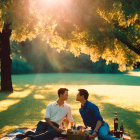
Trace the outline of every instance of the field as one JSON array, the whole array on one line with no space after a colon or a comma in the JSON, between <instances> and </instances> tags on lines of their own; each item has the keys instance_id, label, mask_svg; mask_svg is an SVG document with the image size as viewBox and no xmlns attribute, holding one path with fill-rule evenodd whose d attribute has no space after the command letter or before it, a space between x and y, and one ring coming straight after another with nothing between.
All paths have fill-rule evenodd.
<instances>
[{"instance_id":1,"label":"field","mask_svg":"<svg viewBox=\"0 0 140 140\"><path fill-rule=\"evenodd\" d=\"M91 101L99 106L102 115L105 121L107 121L112 129L113 125L114 112L118 112L119 121L124 120L124 127L125 131L130 133L133 139L134 140L140 140L140 72L136 71L137 72L131 72L127 74L77 74L75 73L71 74L65 73L67 74L57 74L53 73L49 74L44 74L14 75L12 76L14 89L14 93L10 94L6 93L0 93L0 135L5 134L13 130L19 126L35 127L38 121L43 119L45 112L47 104L52 102L57 99L57 90L61 87L65 87L69 89L69 98L67 103L71 105L73 117L77 124L82 124L82 121L79 112L80 103L75 101L75 97L77 93L77 89L84 88L88 90L90 94L89 101Z\"/></svg>"}]
</instances>

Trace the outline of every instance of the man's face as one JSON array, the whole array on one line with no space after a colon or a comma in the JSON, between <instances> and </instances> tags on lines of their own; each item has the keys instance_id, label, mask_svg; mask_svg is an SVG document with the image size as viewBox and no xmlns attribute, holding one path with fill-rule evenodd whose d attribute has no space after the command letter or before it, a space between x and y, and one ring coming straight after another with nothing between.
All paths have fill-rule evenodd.
<instances>
[{"instance_id":1,"label":"man's face","mask_svg":"<svg viewBox=\"0 0 140 140\"><path fill-rule=\"evenodd\" d=\"M82 99L82 95L81 97L79 92L76 97L76 101L81 101Z\"/></svg>"},{"instance_id":2,"label":"man's face","mask_svg":"<svg viewBox=\"0 0 140 140\"><path fill-rule=\"evenodd\" d=\"M61 95L63 99L63 100L67 100L68 98L68 91L65 91L64 94Z\"/></svg>"}]
</instances>

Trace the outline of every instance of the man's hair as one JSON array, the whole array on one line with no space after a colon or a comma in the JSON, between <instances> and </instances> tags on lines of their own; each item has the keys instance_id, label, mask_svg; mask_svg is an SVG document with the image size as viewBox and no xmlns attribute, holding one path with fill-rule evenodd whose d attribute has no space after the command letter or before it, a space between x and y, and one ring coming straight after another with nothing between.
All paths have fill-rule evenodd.
<instances>
[{"instance_id":1,"label":"man's hair","mask_svg":"<svg viewBox=\"0 0 140 140\"><path fill-rule=\"evenodd\" d=\"M68 90L67 88L60 88L58 91L58 96L60 97L61 94L64 94L65 91L69 91Z\"/></svg>"},{"instance_id":2,"label":"man's hair","mask_svg":"<svg viewBox=\"0 0 140 140\"><path fill-rule=\"evenodd\" d=\"M78 89L80 96L82 96L83 95L85 100L87 100L89 95L88 91L84 89Z\"/></svg>"}]
</instances>

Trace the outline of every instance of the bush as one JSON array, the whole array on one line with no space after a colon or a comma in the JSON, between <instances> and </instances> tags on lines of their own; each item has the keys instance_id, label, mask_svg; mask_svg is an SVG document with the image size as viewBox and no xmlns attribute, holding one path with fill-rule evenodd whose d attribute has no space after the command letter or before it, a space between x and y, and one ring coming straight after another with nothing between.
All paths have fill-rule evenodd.
<instances>
[{"instance_id":1,"label":"bush","mask_svg":"<svg viewBox=\"0 0 140 140\"><path fill-rule=\"evenodd\" d=\"M25 61L20 59L14 59L12 63L12 74L23 74L32 73L33 71L33 67Z\"/></svg>"}]
</instances>

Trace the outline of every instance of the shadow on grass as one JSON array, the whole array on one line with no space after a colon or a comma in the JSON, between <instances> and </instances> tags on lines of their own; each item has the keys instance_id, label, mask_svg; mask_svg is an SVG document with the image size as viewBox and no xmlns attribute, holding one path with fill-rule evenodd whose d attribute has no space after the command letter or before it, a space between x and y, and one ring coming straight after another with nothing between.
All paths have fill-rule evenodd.
<instances>
[{"instance_id":1,"label":"shadow on grass","mask_svg":"<svg viewBox=\"0 0 140 140\"><path fill-rule=\"evenodd\" d=\"M103 103L103 105L104 109L102 115L103 113L104 118L110 118L110 119L112 118L112 114L115 112L118 112L118 117L119 121L123 120L124 124L124 127L125 131L130 133L130 135L131 133L133 137L137 139L140 139L140 125L138 124L138 120L140 117L140 112L132 111L127 110L116 106L112 104Z\"/></svg>"},{"instance_id":2,"label":"shadow on grass","mask_svg":"<svg viewBox=\"0 0 140 140\"><path fill-rule=\"evenodd\" d=\"M0 90L0 101L6 99L9 95L10 94L12 93L10 92L1 92Z\"/></svg>"},{"instance_id":3,"label":"shadow on grass","mask_svg":"<svg viewBox=\"0 0 140 140\"><path fill-rule=\"evenodd\" d=\"M34 95L36 94L36 88L34 88L29 95L23 98L13 97L9 97L5 95L4 94L1 100L6 101L5 99L13 101L18 99L21 100L17 103L15 102L14 104L7 106L9 107L5 110L0 112L0 133L3 133L3 129L5 129L5 127L16 126L31 126L35 127L38 121L44 119L45 115L42 112L43 109L47 109L46 108L45 100L47 104L51 99L52 102L53 94L50 95L46 98L39 100L41 99L35 99ZM47 91L46 94L47 96Z\"/></svg>"},{"instance_id":4,"label":"shadow on grass","mask_svg":"<svg viewBox=\"0 0 140 140\"><path fill-rule=\"evenodd\" d=\"M130 133L133 139L134 140L139 140L140 138L140 124L139 126L138 122L140 118L140 112L134 111L132 111L118 107L116 105L108 103L103 103L102 100L106 98L105 96L101 97L103 96L96 95L92 95L91 98L92 99L91 102L94 102L97 106L98 104L100 110L100 107L102 108L101 113L105 121L106 121L113 126L114 112L117 112L118 113L119 125L120 127L120 123L122 119L124 123L124 128L126 132ZM113 129L112 127L111 129Z\"/></svg>"},{"instance_id":5,"label":"shadow on grass","mask_svg":"<svg viewBox=\"0 0 140 140\"><path fill-rule=\"evenodd\" d=\"M0 128L1 130L4 126L11 125L9 126L14 125L19 125L23 124L23 126L25 121L27 124L31 124L31 122L37 121L41 119L43 119L43 115L41 114L41 110L46 107L43 103L37 100L33 100L33 96L32 94L30 95L29 96L25 98L20 100L20 102L9 107L7 110L0 112L0 118L2 118L0 124Z\"/></svg>"},{"instance_id":6,"label":"shadow on grass","mask_svg":"<svg viewBox=\"0 0 140 140\"><path fill-rule=\"evenodd\" d=\"M57 95L56 90L58 89L49 88L45 86L46 87L41 86L43 87L34 86L34 88L32 88L31 93L27 96L23 98L20 98L20 101L10 106L5 110L0 112L0 130L1 134L3 131L1 130L5 129L5 126L30 126L35 127L38 121L44 119L45 113L43 110L47 110L46 109L47 104L57 99ZM118 107L113 104L107 103L103 103L103 99L108 98L105 96L100 96L96 94L92 95L91 94L89 100L97 105L98 105L101 110L101 113L103 117L109 124L113 124L114 112L118 112L119 121L120 120L124 120L124 126L125 130L131 134L133 139L134 140L139 140L140 138L140 132L139 134L140 127L138 124L138 120L140 117L140 112L131 111L129 110ZM73 116L77 123L82 123L82 120L80 116L79 111L80 103L75 101L75 96L77 95L70 95L68 102L71 106L73 114ZM3 99L10 99L15 100L18 98L10 98L4 95ZM27 87L30 88L30 87L31 86Z\"/></svg>"}]
</instances>

